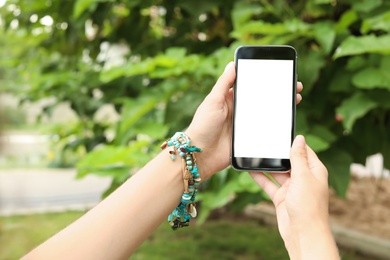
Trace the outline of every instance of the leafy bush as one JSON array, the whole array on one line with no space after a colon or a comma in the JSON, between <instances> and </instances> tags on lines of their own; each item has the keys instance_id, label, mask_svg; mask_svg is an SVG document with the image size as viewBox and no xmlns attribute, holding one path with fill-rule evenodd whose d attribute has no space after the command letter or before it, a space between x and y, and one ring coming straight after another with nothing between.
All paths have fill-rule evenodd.
<instances>
[{"instance_id":1,"label":"leafy bush","mask_svg":"<svg viewBox=\"0 0 390 260\"><path fill-rule=\"evenodd\" d=\"M131 1L89 0L32 2L24 0L8 1L0 13L4 20L2 32L5 37L4 44L12 47L11 51L1 52L3 66L13 67L21 76L20 81L28 84L22 88L9 88L25 99L34 101L49 96L55 96L58 102L69 102L80 119L77 127L64 129L62 140L68 143L63 149L77 149L82 146L88 153L77 165L80 178L89 173L113 176L113 183L109 193L146 162L157 152L159 142L188 125L196 108L208 92L228 61L233 59L234 48L242 44L290 44L298 50L298 79L304 83L304 100L297 111L297 132L305 135L309 143L328 167L330 184L341 197L345 195L349 180L349 167L352 162L364 163L366 156L379 152L383 154L386 167L390 167L390 78L387 71L390 64L390 2L382 0L329 0L269 1L265 0L173 1L169 0ZM247 204L265 197L246 174L238 174L231 169L226 169L209 180L201 196L203 207L201 219L205 219L210 210L232 203L232 207L239 209ZM95 115L103 104L113 104L121 119L113 123L96 120ZM120 46L125 54L116 66L107 57L107 45L110 49ZM44 112L49 113L55 104L47 106ZM23 47L12 44L19 41L25 42Z\"/></svg>"}]
</instances>

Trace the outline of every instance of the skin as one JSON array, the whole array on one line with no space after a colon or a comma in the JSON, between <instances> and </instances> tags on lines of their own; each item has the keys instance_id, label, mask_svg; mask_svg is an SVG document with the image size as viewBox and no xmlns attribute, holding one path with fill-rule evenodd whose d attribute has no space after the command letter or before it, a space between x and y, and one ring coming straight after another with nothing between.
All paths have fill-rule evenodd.
<instances>
[{"instance_id":1,"label":"skin","mask_svg":"<svg viewBox=\"0 0 390 260\"><path fill-rule=\"evenodd\" d=\"M191 123L186 132L190 136L193 141L193 145L200 147L204 150L202 153L197 154L197 158L203 162L199 164L199 169L205 179L230 165L230 157L232 126L233 96L233 91L232 87L235 80L235 66L234 62L230 62L226 67L224 72L220 77L209 94L198 108ZM303 88L302 82L297 82L297 92L296 101L298 105L302 101L302 97L300 93Z\"/></svg>"},{"instance_id":2,"label":"skin","mask_svg":"<svg viewBox=\"0 0 390 260\"><path fill-rule=\"evenodd\" d=\"M26 255L23 259L127 259L139 246L167 217L178 204L183 191L182 168L180 160L171 161L168 153L165 149L109 196L79 219ZM202 148L203 152L197 154L197 160L199 167L199 171L203 180L208 178L215 173L229 166L232 109L233 105L233 93L231 88L235 79L235 66L232 62L227 65L225 70L209 94L198 108L191 123L186 132L192 139L192 144ZM327 217L327 196L324 191L328 188L326 181L319 182L319 189L313 188L306 191L312 199L311 210L307 209L303 211L304 216L299 216L300 208L294 208L293 204L298 203L304 206L306 198L298 192L290 192L295 198L283 197L292 205L283 209L282 197L272 186L257 173L252 176L266 191L275 193L273 197L278 198L278 217L280 231L290 254L299 257L299 245L304 247L305 240L301 240L301 235L293 232L298 231L304 233L303 224L314 216L319 217L317 221L313 222L313 228L320 227L319 232L303 237L312 242L324 230L328 230ZM297 83L297 103L301 102L302 83ZM293 186L295 190L312 183L309 182ZM292 210L296 217L285 217ZM300 228L292 230L289 224L293 224ZM294 163L293 167L301 164ZM289 180L287 175L284 180Z\"/></svg>"},{"instance_id":3,"label":"skin","mask_svg":"<svg viewBox=\"0 0 390 260\"><path fill-rule=\"evenodd\" d=\"M313 255L317 259L339 259L338 251L330 229L328 209L328 173L326 168L318 158L312 149L307 145L303 136L299 135L295 139L290 152L290 159L292 167L291 173L271 173L272 177L276 180L279 185L276 184L265 175L261 173L250 173L253 178L271 198L275 206L279 230L291 259L313 259Z\"/></svg>"}]
</instances>

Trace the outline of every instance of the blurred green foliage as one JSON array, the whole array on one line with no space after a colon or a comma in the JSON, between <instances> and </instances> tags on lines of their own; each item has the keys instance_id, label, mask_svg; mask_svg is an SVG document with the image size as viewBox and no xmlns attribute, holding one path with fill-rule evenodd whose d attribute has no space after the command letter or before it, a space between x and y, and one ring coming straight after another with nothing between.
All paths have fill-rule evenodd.
<instances>
[{"instance_id":1,"label":"blurred green foliage","mask_svg":"<svg viewBox=\"0 0 390 260\"><path fill-rule=\"evenodd\" d=\"M197 225L191 225L191 232L182 229L175 232L165 223L161 224L135 252L129 259L182 260L180 259L197 260L200 256L204 259L238 259L242 260L263 259L288 259L288 255L283 242L276 227L263 226L257 219L241 218L227 213L222 219L215 218L201 226ZM53 235L61 230L84 214L84 212L63 212L61 213L52 213L5 217L0 217L0 259L19 259L28 252ZM367 259L367 257L359 256L356 252L341 249L340 254L343 260L358 260Z\"/></svg>"},{"instance_id":2,"label":"blurred green foliage","mask_svg":"<svg viewBox=\"0 0 390 260\"><path fill-rule=\"evenodd\" d=\"M158 144L165 138L188 125L196 108L211 88L228 61L232 60L235 47L244 44L290 44L298 50L298 77L304 84L303 101L297 111L297 132L305 135L307 140L328 168L330 184L340 196L344 196L349 182L349 167L352 162L364 163L367 156L379 152L384 155L385 167L390 168L390 63L390 2L383 0L300 0L296 1L268 0L219 0L215 1L133 0L60 0L54 1L8 0L1 9L0 76L4 86L26 101L36 101L46 97L56 97L57 102L68 102L80 119L76 125L69 125L58 131L64 150L84 149L88 153L77 165L80 177L90 173L112 176L114 180L108 194L158 152ZM203 209L200 219L205 219L211 210L232 203L232 208L239 209L266 196L249 181L247 174L238 174L231 169L226 169L203 185L207 189L201 193ZM95 119L99 108L110 103L120 116L120 120L113 122ZM112 59L112 49L123 54L116 60ZM56 104L49 104L44 110L48 115Z\"/></svg>"}]
</instances>

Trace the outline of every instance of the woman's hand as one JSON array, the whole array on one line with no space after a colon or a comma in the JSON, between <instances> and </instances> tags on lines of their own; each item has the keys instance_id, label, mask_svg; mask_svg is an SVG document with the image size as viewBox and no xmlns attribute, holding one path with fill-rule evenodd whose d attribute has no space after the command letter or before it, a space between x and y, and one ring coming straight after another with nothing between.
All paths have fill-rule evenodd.
<instances>
[{"instance_id":1,"label":"woman's hand","mask_svg":"<svg viewBox=\"0 0 390 260\"><path fill-rule=\"evenodd\" d=\"M206 179L215 173L227 167L230 163L230 158L232 127L233 93L232 87L236 76L234 63L230 62L226 67L223 73L219 78L212 90L198 108L191 123L186 132L192 140L192 144L203 149L203 152L195 154L198 161L199 172L202 174L202 179ZM298 81L297 88L297 95L296 100L297 104L303 99L299 93L303 90L302 84Z\"/></svg>"},{"instance_id":2,"label":"woman's hand","mask_svg":"<svg viewBox=\"0 0 390 260\"><path fill-rule=\"evenodd\" d=\"M288 251L291 259L339 259L338 252L332 236L329 223L328 202L328 173L326 168L318 158L312 149L306 145L305 140L303 136L297 136L294 141L290 154L291 168L291 173L271 173L272 177L282 186L277 185L262 173L251 173L252 177L259 185L270 197L275 205L279 230Z\"/></svg>"},{"instance_id":3,"label":"woman's hand","mask_svg":"<svg viewBox=\"0 0 390 260\"><path fill-rule=\"evenodd\" d=\"M198 108L191 123L186 132L193 141L193 144L203 149L203 152L195 154L198 161L199 172L202 174L202 180L206 179L215 173L225 168L229 165L230 145L232 126L231 122L232 118L233 102L233 91L232 87L234 83L236 75L235 70L234 63L230 62L226 67L222 75L221 75L211 91Z\"/></svg>"}]
</instances>

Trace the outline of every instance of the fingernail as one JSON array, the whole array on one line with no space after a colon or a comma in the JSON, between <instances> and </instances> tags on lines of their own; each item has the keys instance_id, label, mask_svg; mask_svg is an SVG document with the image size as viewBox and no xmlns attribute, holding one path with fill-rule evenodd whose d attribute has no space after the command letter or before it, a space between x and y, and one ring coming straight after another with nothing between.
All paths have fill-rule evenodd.
<instances>
[{"instance_id":1,"label":"fingernail","mask_svg":"<svg viewBox=\"0 0 390 260\"><path fill-rule=\"evenodd\" d=\"M297 147L306 147L306 144L304 136L300 135L297 135L295 138L293 145Z\"/></svg>"},{"instance_id":2,"label":"fingernail","mask_svg":"<svg viewBox=\"0 0 390 260\"><path fill-rule=\"evenodd\" d=\"M224 72L228 71L233 65L234 64L231 60L231 62L229 62L226 66L224 70Z\"/></svg>"}]
</instances>

